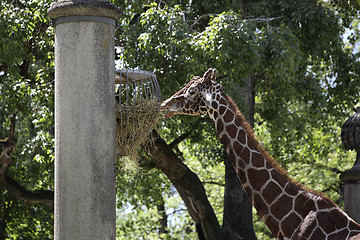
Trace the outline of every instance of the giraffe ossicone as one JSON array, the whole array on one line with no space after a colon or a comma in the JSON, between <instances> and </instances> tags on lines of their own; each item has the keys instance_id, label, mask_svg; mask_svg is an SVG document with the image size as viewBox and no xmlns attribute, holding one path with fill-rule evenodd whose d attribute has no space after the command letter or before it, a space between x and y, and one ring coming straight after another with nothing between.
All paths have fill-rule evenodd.
<instances>
[{"instance_id":1,"label":"giraffe ossicone","mask_svg":"<svg viewBox=\"0 0 360 240\"><path fill-rule=\"evenodd\" d=\"M225 94L221 85L215 81L217 70L209 68L202 77L193 77L187 85L168 99L163 102L162 109L167 111L165 117L170 117L176 114L197 115L208 114L214 122L221 141L249 198L261 217L276 239L303 240L307 239L318 240L341 240L345 239L360 240L360 225L353 220L332 201L323 194L312 190L291 179L279 165L268 154L254 136L253 131L231 99Z\"/></svg>"}]
</instances>

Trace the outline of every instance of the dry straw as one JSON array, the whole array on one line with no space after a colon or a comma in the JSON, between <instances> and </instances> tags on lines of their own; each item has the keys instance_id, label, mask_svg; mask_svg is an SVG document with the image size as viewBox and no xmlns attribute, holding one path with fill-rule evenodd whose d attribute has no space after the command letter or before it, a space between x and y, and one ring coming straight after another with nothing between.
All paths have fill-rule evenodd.
<instances>
[{"instance_id":1,"label":"dry straw","mask_svg":"<svg viewBox=\"0 0 360 240\"><path fill-rule=\"evenodd\" d=\"M153 129L157 127L160 117L159 104L152 102L147 102L138 105L136 109L124 109L120 110L119 104L117 107L116 118L116 144L117 150L121 156L128 156L130 159L135 160L137 159L137 154L138 148L146 143L149 139L150 134Z\"/></svg>"},{"instance_id":2,"label":"dry straw","mask_svg":"<svg viewBox=\"0 0 360 240\"><path fill-rule=\"evenodd\" d=\"M160 120L161 120L160 105L160 92L156 78L154 74L145 71L137 70L121 70L117 72L120 79L118 82L119 86L116 109L116 147L118 155L123 157L125 156L131 160L136 162L138 158L138 151L140 147L149 142L152 130L157 127Z\"/></svg>"}]
</instances>

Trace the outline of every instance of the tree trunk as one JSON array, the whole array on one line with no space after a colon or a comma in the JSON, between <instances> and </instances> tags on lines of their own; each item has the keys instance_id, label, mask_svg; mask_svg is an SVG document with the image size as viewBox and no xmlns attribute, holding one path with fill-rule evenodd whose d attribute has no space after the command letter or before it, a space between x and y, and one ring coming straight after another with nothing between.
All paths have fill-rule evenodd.
<instances>
[{"instance_id":1,"label":"tree trunk","mask_svg":"<svg viewBox=\"0 0 360 240\"><path fill-rule=\"evenodd\" d=\"M159 234L167 233L167 217L165 208L165 204L163 198L161 198L160 202L156 205L158 213L160 217L159 221L160 225L159 230Z\"/></svg>"},{"instance_id":2,"label":"tree trunk","mask_svg":"<svg viewBox=\"0 0 360 240\"><path fill-rule=\"evenodd\" d=\"M197 175L190 170L177 156L166 142L154 131L152 137L154 140L153 144L149 144L146 148L146 152L151 156L154 162L161 171L167 176L179 193L185 204L191 217L195 221L199 237L203 235L205 240L219 240L221 237L220 226L212 207L208 200L204 187Z\"/></svg>"},{"instance_id":3,"label":"tree trunk","mask_svg":"<svg viewBox=\"0 0 360 240\"><path fill-rule=\"evenodd\" d=\"M8 210L6 204L4 203L2 203L3 211L3 215L1 216L0 214L0 240L5 240L6 238L6 227L9 216Z\"/></svg>"},{"instance_id":4,"label":"tree trunk","mask_svg":"<svg viewBox=\"0 0 360 240\"><path fill-rule=\"evenodd\" d=\"M255 233L253 228L252 213L252 205L248 197L243 189L241 184L236 174L233 166L229 158L227 156L225 159L225 184L224 203L223 226L222 224L223 238L225 240L255 240L256 238Z\"/></svg>"}]
</instances>

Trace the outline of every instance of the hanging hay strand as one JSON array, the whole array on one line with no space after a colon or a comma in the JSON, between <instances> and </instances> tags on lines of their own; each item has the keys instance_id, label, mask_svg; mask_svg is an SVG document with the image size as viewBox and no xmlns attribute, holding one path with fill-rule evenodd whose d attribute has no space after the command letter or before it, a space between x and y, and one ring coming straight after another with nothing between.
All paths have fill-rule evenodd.
<instances>
[{"instance_id":1,"label":"hanging hay strand","mask_svg":"<svg viewBox=\"0 0 360 240\"><path fill-rule=\"evenodd\" d=\"M160 109L160 91L155 74L146 71L125 69L116 71L117 75L115 80L117 87L116 121L116 148L118 156L126 156L132 160L137 160L137 152L140 146L146 143L149 139L150 134L153 129L157 127L158 123L161 118Z\"/></svg>"},{"instance_id":2,"label":"hanging hay strand","mask_svg":"<svg viewBox=\"0 0 360 240\"><path fill-rule=\"evenodd\" d=\"M157 102L156 104L149 102L146 104L139 104L138 109L136 110L120 110L119 104L117 107L116 120L116 144L118 155L127 156L132 159L136 159L137 151L139 147L145 143L148 139L148 137L152 130L157 127L158 121L160 118L160 112L158 109ZM152 108L151 112L148 108Z\"/></svg>"}]
</instances>

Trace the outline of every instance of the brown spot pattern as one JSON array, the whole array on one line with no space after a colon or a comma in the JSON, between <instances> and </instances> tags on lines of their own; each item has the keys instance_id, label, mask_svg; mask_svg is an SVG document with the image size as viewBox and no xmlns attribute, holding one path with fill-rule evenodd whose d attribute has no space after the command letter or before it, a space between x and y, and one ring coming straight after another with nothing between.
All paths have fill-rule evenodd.
<instances>
[{"instance_id":1,"label":"brown spot pattern","mask_svg":"<svg viewBox=\"0 0 360 240\"><path fill-rule=\"evenodd\" d=\"M332 232L336 230L335 226L334 221L331 217L327 212L319 212L317 216L320 227L326 232Z\"/></svg>"},{"instance_id":2,"label":"brown spot pattern","mask_svg":"<svg viewBox=\"0 0 360 240\"><path fill-rule=\"evenodd\" d=\"M333 240L346 239L347 235L348 237L349 230L347 229L343 229L345 230L342 230L336 233L332 234L331 233L328 237L328 240Z\"/></svg>"},{"instance_id":3,"label":"brown spot pattern","mask_svg":"<svg viewBox=\"0 0 360 240\"><path fill-rule=\"evenodd\" d=\"M269 216L265 221L265 223L268 227L269 228L273 235L274 236L278 236L279 230L279 222L274 219L273 217Z\"/></svg>"},{"instance_id":4,"label":"brown spot pattern","mask_svg":"<svg viewBox=\"0 0 360 240\"><path fill-rule=\"evenodd\" d=\"M237 134L237 130L236 126L235 126L232 124L226 126L226 130L230 137L234 139L235 138Z\"/></svg>"},{"instance_id":5,"label":"brown spot pattern","mask_svg":"<svg viewBox=\"0 0 360 240\"><path fill-rule=\"evenodd\" d=\"M298 188L296 188L293 184L289 183L285 188L286 193L292 196L296 196L298 193Z\"/></svg>"},{"instance_id":6,"label":"brown spot pattern","mask_svg":"<svg viewBox=\"0 0 360 240\"><path fill-rule=\"evenodd\" d=\"M220 134L223 130L224 128L224 124L223 123L219 118L216 123L216 128Z\"/></svg>"},{"instance_id":7,"label":"brown spot pattern","mask_svg":"<svg viewBox=\"0 0 360 240\"><path fill-rule=\"evenodd\" d=\"M284 219L281 224L281 228L283 233L285 237L290 238L294 231L299 225L301 223L301 219L294 213L292 213Z\"/></svg>"},{"instance_id":8,"label":"brown spot pattern","mask_svg":"<svg viewBox=\"0 0 360 240\"><path fill-rule=\"evenodd\" d=\"M241 154L239 153L241 153L243 149L243 145L242 145L236 141L236 142L233 143L233 148L236 154L239 155Z\"/></svg>"},{"instance_id":9,"label":"brown spot pattern","mask_svg":"<svg viewBox=\"0 0 360 240\"><path fill-rule=\"evenodd\" d=\"M229 146L230 141L227 135L225 134L224 133L220 139L221 143L226 147Z\"/></svg>"},{"instance_id":10,"label":"brown spot pattern","mask_svg":"<svg viewBox=\"0 0 360 240\"><path fill-rule=\"evenodd\" d=\"M235 155L233 150L231 149L229 149L228 154L233 163L236 162L236 155Z\"/></svg>"},{"instance_id":11,"label":"brown spot pattern","mask_svg":"<svg viewBox=\"0 0 360 240\"><path fill-rule=\"evenodd\" d=\"M227 109L223 106L220 106L219 110L219 114L222 116L226 110Z\"/></svg>"},{"instance_id":12,"label":"brown spot pattern","mask_svg":"<svg viewBox=\"0 0 360 240\"><path fill-rule=\"evenodd\" d=\"M265 161L264 157L260 154L256 152L252 152L252 165L255 167L260 168L265 166Z\"/></svg>"},{"instance_id":13,"label":"brown spot pattern","mask_svg":"<svg viewBox=\"0 0 360 240\"><path fill-rule=\"evenodd\" d=\"M250 150L248 148L244 148L241 153L239 157L247 164L251 163L250 162Z\"/></svg>"},{"instance_id":14,"label":"brown spot pattern","mask_svg":"<svg viewBox=\"0 0 360 240\"><path fill-rule=\"evenodd\" d=\"M268 171L264 170L257 170L252 168L248 170L248 176L250 185L252 186L254 190L259 191L260 191L261 187L269 180L269 175Z\"/></svg>"},{"instance_id":15,"label":"brown spot pattern","mask_svg":"<svg viewBox=\"0 0 360 240\"><path fill-rule=\"evenodd\" d=\"M256 208L259 213L261 217L268 213L268 208L267 206L263 201L260 195L256 194L255 194L253 199L255 208Z\"/></svg>"},{"instance_id":16,"label":"brown spot pattern","mask_svg":"<svg viewBox=\"0 0 360 240\"><path fill-rule=\"evenodd\" d=\"M273 214L274 217L278 219L281 219L286 215L292 210L292 199L286 195L282 195L280 198L271 205L270 209Z\"/></svg>"},{"instance_id":17,"label":"brown spot pattern","mask_svg":"<svg viewBox=\"0 0 360 240\"><path fill-rule=\"evenodd\" d=\"M238 177L241 183L243 183L243 184L247 182L247 180L246 175L244 171L240 169L237 169ZM247 196L250 196L250 192L248 194L248 191L252 191L249 189L248 188L247 194L249 195Z\"/></svg>"},{"instance_id":18,"label":"brown spot pattern","mask_svg":"<svg viewBox=\"0 0 360 240\"><path fill-rule=\"evenodd\" d=\"M263 196L265 200L268 204L270 204L282 193L282 189L275 183L272 180L266 187L263 191Z\"/></svg>"},{"instance_id":19,"label":"brown spot pattern","mask_svg":"<svg viewBox=\"0 0 360 240\"><path fill-rule=\"evenodd\" d=\"M294 210L298 213L304 218L307 216L310 211L314 211L315 209L315 203L306 196L305 197L305 193L303 193L296 197L295 202Z\"/></svg>"},{"instance_id":20,"label":"brown spot pattern","mask_svg":"<svg viewBox=\"0 0 360 240\"><path fill-rule=\"evenodd\" d=\"M347 225L347 218L343 213L338 210L332 210L330 213L331 217L334 219L336 219L335 224L336 228L339 229L345 228Z\"/></svg>"},{"instance_id":21,"label":"brown spot pattern","mask_svg":"<svg viewBox=\"0 0 360 240\"><path fill-rule=\"evenodd\" d=\"M237 139L239 142L240 143L244 145L246 142L246 134L244 130L240 129L238 131L238 135Z\"/></svg>"},{"instance_id":22,"label":"brown spot pattern","mask_svg":"<svg viewBox=\"0 0 360 240\"><path fill-rule=\"evenodd\" d=\"M228 106L226 105L228 105L225 99L223 97L221 98L219 103L222 105Z\"/></svg>"},{"instance_id":23,"label":"brown spot pattern","mask_svg":"<svg viewBox=\"0 0 360 240\"><path fill-rule=\"evenodd\" d=\"M213 101L212 103L212 107L215 109L217 109L218 105L217 102Z\"/></svg>"},{"instance_id":24,"label":"brown spot pattern","mask_svg":"<svg viewBox=\"0 0 360 240\"><path fill-rule=\"evenodd\" d=\"M284 177L285 176L282 176L279 172L274 169L271 172L271 176L274 181L276 181L283 189L285 186L285 185L287 182Z\"/></svg>"},{"instance_id":25,"label":"brown spot pattern","mask_svg":"<svg viewBox=\"0 0 360 240\"><path fill-rule=\"evenodd\" d=\"M317 228L314 232L311 237L311 239L319 239L317 240L325 239L326 236L324 234L320 228Z\"/></svg>"},{"instance_id":26,"label":"brown spot pattern","mask_svg":"<svg viewBox=\"0 0 360 240\"><path fill-rule=\"evenodd\" d=\"M225 114L224 117L224 122L229 123L233 121L234 117L234 115L232 111L228 109ZM231 125L235 127L235 125L231 124Z\"/></svg>"}]
</instances>

